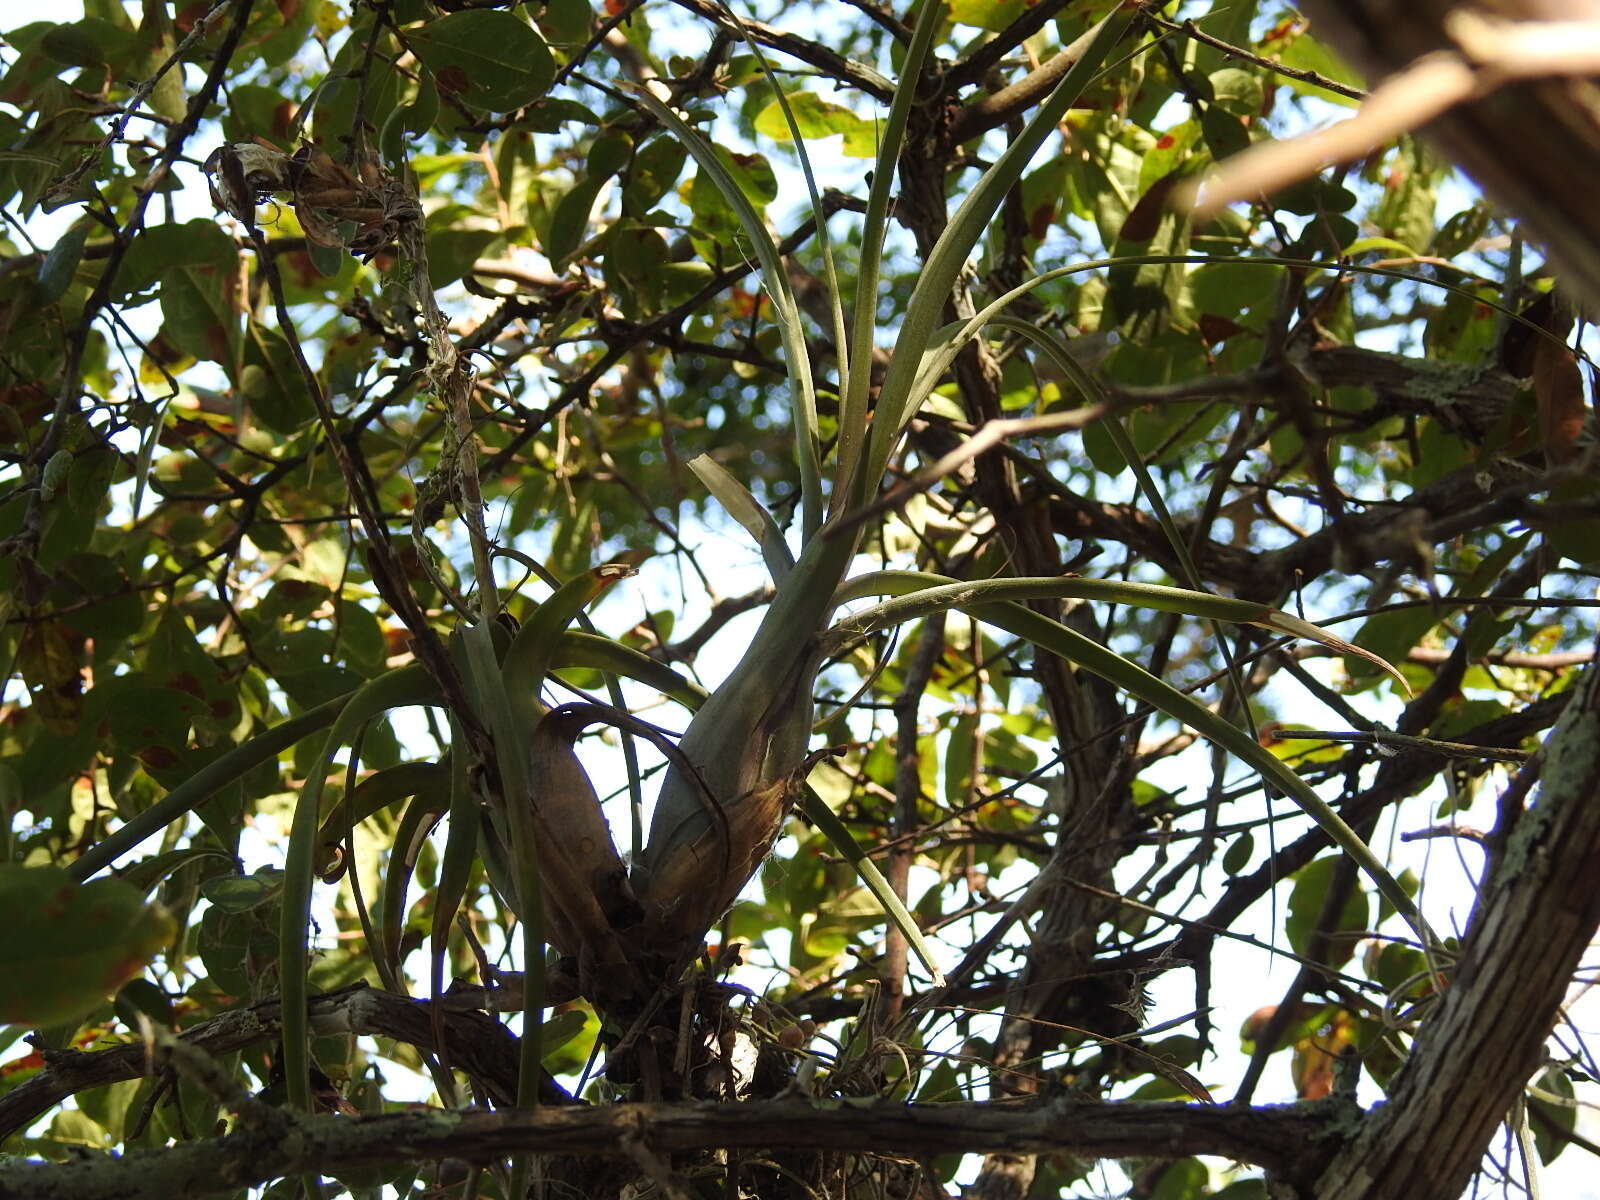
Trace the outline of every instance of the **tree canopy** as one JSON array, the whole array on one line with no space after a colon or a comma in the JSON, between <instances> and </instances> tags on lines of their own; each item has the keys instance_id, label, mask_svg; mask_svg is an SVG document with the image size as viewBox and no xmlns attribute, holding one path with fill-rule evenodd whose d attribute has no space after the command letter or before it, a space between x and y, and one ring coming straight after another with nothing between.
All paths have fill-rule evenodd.
<instances>
[{"instance_id":1,"label":"tree canopy","mask_svg":"<svg viewBox=\"0 0 1600 1200\"><path fill-rule=\"evenodd\" d=\"M1600 680L1593 672L1600 513L1584 334L1599 239L1575 186L1600 160L1587 65L1547 51L1576 32L1511 3L1499 18L1428 0L1389 39L1368 6L1058 0L724 5L717 0L236 0L89 0L6 32L0 80L0 794L6 837L0 871L0 1192L42 1196L869 1196L1401 1197L1524 1186L1558 1156L1600 1153L1577 1124L1600 1070L1564 1002L1600 918Z\"/></svg>"}]
</instances>

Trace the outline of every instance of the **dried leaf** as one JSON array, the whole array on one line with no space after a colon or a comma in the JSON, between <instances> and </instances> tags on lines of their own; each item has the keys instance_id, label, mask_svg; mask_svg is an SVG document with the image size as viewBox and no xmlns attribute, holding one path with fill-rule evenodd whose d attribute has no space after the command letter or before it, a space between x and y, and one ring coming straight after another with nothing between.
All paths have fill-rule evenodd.
<instances>
[{"instance_id":1,"label":"dried leaf","mask_svg":"<svg viewBox=\"0 0 1600 1200\"><path fill-rule=\"evenodd\" d=\"M1563 343L1547 338L1539 338L1535 347L1533 380L1542 445L1550 465L1565 465L1579 456L1578 440L1586 421L1587 409L1581 370L1574 352Z\"/></svg>"}]
</instances>

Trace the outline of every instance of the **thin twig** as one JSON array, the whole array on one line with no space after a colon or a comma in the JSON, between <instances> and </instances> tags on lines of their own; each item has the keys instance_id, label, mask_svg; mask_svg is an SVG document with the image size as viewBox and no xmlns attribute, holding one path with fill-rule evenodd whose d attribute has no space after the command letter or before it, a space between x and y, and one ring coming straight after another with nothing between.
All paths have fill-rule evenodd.
<instances>
[{"instance_id":1,"label":"thin twig","mask_svg":"<svg viewBox=\"0 0 1600 1200\"><path fill-rule=\"evenodd\" d=\"M1273 739L1283 741L1325 741L1392 748L1421 750L1450 758L1478 759L1522 763L1532 757L1530 752L1513 749L1466 744L1406 735L1384 731L1316 731L1277 729L1268 731Z\"/></svg>"},{"instance_id":2,"label":"thin twig","mask_svg":"<svg viewBox=\"0 0 1600 1200\"><path fill-rule=\"evenodd\" d=\"M1367 93L1362 90L1339 82L1312 70L1292 67L1253 52L1206 33L1191 19L1178 24L1168 21L1156 14L1150 14L1149 18L1153 24L1169 31L1180 31L1192 39L1221 52L1227 57L1251 64L1287 78L1310 84L1350 99L1363 100Z\"/></svg>"}]
</instances>

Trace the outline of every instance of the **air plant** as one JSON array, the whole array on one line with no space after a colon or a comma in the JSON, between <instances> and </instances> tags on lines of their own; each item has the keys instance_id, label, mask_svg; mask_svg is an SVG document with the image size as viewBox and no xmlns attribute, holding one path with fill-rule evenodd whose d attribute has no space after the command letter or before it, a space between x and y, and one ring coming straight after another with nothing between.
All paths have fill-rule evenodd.
<instances>
[{"instance_id":1,"label":"air plant","mask_svg":"<svg viewBox=\"0 0 1600 1200\"><path fill-rule=\"evenodd\" d=\"M828 660L872 632L952 609L973 615L1105 679L1218 743L1295 801L1353 857L1426 941L1431 940L1411 898L1368 848L1303 781L1243 730L1127 659L1019 602L1052 597L1105 601L1264 627L1369 658L1366 652L1266 605L1180 588L1064 577L960 581L904 570L850 576L865 525L859 514L874 501L905 430L963 346L996 323L1029 337L1093 401L1100 399L1095 381L1059 339L1006 317L1005 305L1061 271L1036 277L965 322L944 323L945 305L970 254L1033 156L1140 17L1140 3L1121 3L1077 42L1072 67L966 196L923 264L874 405L868 405L876 307L893 180L942 10L923 4L885 122L865 211L853 316L841 300L822 206L794 117L779 90L816 213L838 354L838 437L825 456L804 327L774 240L708 140L658 97L641 89L636 102L680 140L735 212L759 263L785 353L800 487L796 547L734 473L703 458L691 464L700 480L758 544L776 592L736 667L709 695L627 646L569 628L626 567L601 566L557 588L512 635L499 619L481 521L467 520L480 570L480 607L451 637L448 652L468 700L449 713L454 738L447 770L370 789L368 800L408 803L410 837L424 837L447 813L450 819L431 936L433 990L442 988L445 939L479 857L501 899L520 916L525 1020L518 1104L538 1103L546 944L573 965L570 976L610 1021L615 1040L700 954L705 935L751 878L797 805L834 842L937 981L940 971L913 918L835 815L809 789L814 682ZM256 765L324 729L323 765L392 708L420 704L448 707L440 681L416 664L394 670L235 749L85 854L72 871L83 879ZM287 194L319 236L361 253L414 215L387 174L351 175L315 152L290 157L244 148L218 159L219 206L245 220L264 194ZM313 879L330 837L360 815L357 805L323 816L324 767L312 769L294 811L283 908L280 957L285 1062L291 1102L309 1105L306 1001L307 932ZM650 738L669 759L648 829L630 862L618 850L572 740L595 721ZM617 689L610 705L546 706L540 695L552 670L588 665L662 691L695 712L676 745L623 711ZM1186 550L1110 409L1103 414L1184 561ZM871 597L887 598L836 621L840 607ZM398 975L395 947L373 947Z\"/></svg>"}]
</instances>

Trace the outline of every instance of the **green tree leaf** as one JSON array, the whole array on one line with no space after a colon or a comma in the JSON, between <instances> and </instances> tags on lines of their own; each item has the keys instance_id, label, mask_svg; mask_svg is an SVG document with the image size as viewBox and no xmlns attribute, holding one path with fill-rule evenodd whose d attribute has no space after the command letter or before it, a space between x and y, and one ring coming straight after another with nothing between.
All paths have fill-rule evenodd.
<instances>
[{"instance_id":1,"label":"green tree leaf","mask_svg":"<svg viewBox=\"0 0 1600 1200\"><path fill-rule=\"evenodd\" d=\"M542 37L533 28L509 12L494 10L470 10L451 13L406 31L407 42L430 71L441 94L475 107L503 113L529 104L543 96L553 78L554 64Z\"/></svg>"},{"instance_id":2,"label":"green tree leaf","mask_svg":"<svg viewBox=\"0 0 1600 1200\"><path fill-rule=\"evenodd\" d=\"M172 918L158 906L147 905L138 890L113 878L77 885L59 868L0 864L0 991L0 1022L33 1026L54 1025L76 1020L100 1005L129 980L135 978L171 937Z\"/></svg>"}]
</instances>

